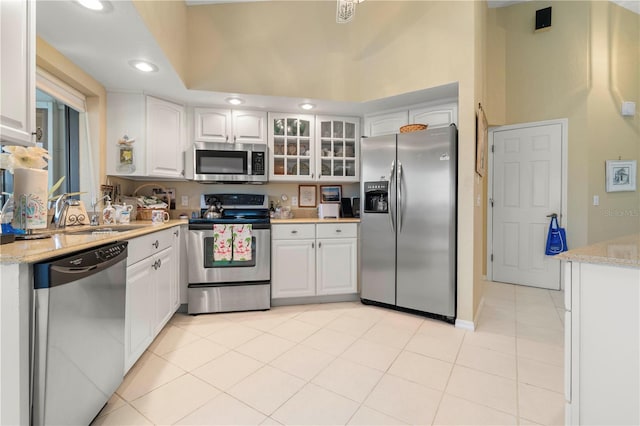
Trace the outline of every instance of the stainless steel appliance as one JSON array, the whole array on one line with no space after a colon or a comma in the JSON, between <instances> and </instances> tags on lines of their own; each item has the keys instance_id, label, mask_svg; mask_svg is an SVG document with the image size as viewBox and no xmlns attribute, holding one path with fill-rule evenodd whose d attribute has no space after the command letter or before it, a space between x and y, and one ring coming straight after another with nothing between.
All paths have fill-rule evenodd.
<instances>
[{"instance_id":1,"label":"stainless steel appliance","mask_svg":"<svg viewBox=\"0 0 640 426\"><path fill-rule=\"evenodd\" d=\"M268 181L267 145L262 144L195 142L192 149L188 151L188 157L185 163L185 173L188 179L201 182L258 183L264 183Z\"/></svg>"},{"instance_id":2,"label":"stainless steel appliance","mask_svg":"<svg viewBox=\"0 0 640 426\"><path fill-rule=\"evenodd\" d=\"M364 198L361 215L362 290L361 297L363 303L370 303L425 313L450 322L454 321L456 313L456 223L457 129L453 125L446 128L439 128L416 132L368 138L363 138L361 143L362 171L361 194Z\"/></svg>"},{"instance_id":3,"label":"stainless steel appliance","mask_svg":"<svg viewBox=\"0 0 640 426\"><path fill-rule=\"evenodd\" d=\"M34 265L34 312L32 362L32 425L88 425L93 420L122 382L124 371L124 330L127 242L117 242L48 262Z\"/></svg>"},{"instance_id":4,"label":"stainless steel appliance","mask_svg":"<svg viewBox=\"0 0 640 426\"><path fill-rule=\"evenodd\" d=\"M207 194L202 196L201 211L201 218L190 219L188 241L189 265L188 310L189 314L270 309L271 293L270 283L271 273L271 227L266 195L252 194ZM251 225L251 253L250 260L238 260L233 257L229 260L218 261L214 257L214 228L215 224L226 225ZM221 205L219 217L206 218L211 206Z\"/></svg>"}]
</instances>

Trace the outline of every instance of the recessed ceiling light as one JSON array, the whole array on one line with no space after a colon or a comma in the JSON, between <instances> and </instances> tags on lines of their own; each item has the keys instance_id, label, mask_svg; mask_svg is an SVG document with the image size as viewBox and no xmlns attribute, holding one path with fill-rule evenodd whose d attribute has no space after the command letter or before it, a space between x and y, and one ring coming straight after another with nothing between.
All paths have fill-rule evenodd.
<instances>
[{"instance_id":1,"label":"recessed ceiling light","mask_svg":"<svg viewBox=\"0 0 640 426\"><path fill-rule=\"evenodd\" d=\"M244 103L244 100L236 97L230 97L225 99L227 103L234 105L239 105Z\"/></svg>"},{"instance_id":2,"label":"recessed ceiling light","mask_svg":"<svg viewBox=\"0 0 640 426\"><path fill-rule=\"evenodd\" d=\"M302 109L306 110L310 110L316 107L314 106L316 105L309 103L304 103L299 105Z\"/></svg>"},{"instance_id":3,"label":"recessed ceiling light","mask_svg":"<svg viewBox=\"0 0 640 426\"><path fill-rule=\"evenodd\" d=\"M100 11L104 9L104 5L101 0L77 0L79 4L91 10L98 11Z\"/></svg>"},{"instance_id":4,"label":"recessed ceiling light","mask_svg":"<svg viewBox=\"0 0 640 426\"><path fill-rule=\"evenodd\" d=\"M132 60L128 62L131 66L142 72L148 73L151 72L157 72L159 68L155 65L147 61L141 60Z\"/></svg>"}]
</instances>

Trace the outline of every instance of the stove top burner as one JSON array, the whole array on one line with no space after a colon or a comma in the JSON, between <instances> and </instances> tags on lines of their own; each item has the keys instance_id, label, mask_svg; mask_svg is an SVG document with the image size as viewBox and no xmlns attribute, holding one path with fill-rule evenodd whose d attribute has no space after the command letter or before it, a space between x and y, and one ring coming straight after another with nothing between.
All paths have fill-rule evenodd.
<instances>
[{"instance_id":1,"label":"stove top burner","mask_svg":"<svg viewBox=\"0 0 640 426\"><path fill-rule=\"evenodd\" d=\"M201 205L200 218L193 218L189 220L189 224L270 224L269 210L267 209L266 196L259 194L202 194ZM223 209L221 218L209 219L205 219L204 216L209 207L221 202Z\"/></svg>"},{"instance_id":2,"label":"stove top burner","mask_svg":"<svg viewBox=\"0 0 640 426\"><path fill-rule=\"evenodd\" d=\"M195 224L206 224L210 223L215 224L234 224L232 223L240 224L244 223L247 224L270 223L269 210L261 208L259 209L225 209L222 213L222 217L214 219L196 218L198 219L190 219L188 223ZM201 209L201 216L203 216L207 209Z\"/></svg>"}]
</instances>

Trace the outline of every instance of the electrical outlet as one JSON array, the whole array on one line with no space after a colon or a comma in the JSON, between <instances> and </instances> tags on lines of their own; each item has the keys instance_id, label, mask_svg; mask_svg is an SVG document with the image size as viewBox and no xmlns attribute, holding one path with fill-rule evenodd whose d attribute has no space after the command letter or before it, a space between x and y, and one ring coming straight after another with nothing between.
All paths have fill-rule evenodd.
<instances>
[{"instance_id":1,"label":"electrical outlet","mask_svg":"<svg viewBox=\"0 0 640 426\"><path fill-rule=\"evenodd\" d=\"M598 195L594 195L593 198L593 206L599 206L600 202L599 204L599 197Z\"/></svg>"},{"instance_id":2,"label":"electrical outlet","mask_svg":"<svg viewBox=\"0 0 640 426\"><path fill-rule=\"evenodd\" d=\"M186 195L182 195L181 198L181 206L183 206L185 207L189 205L189 197Z\"/></svg>"},{"instance_id":3,"label":"electrical outlet","mask_svg":"<svg viewBox=\"0 0 640 426\"><path fill-rule=\"evenodd\" d=\"M293 207L297 207L298 205L298 197L296 196L292 196L291 199L291 206Z\"/></svg>"}]
</instances>

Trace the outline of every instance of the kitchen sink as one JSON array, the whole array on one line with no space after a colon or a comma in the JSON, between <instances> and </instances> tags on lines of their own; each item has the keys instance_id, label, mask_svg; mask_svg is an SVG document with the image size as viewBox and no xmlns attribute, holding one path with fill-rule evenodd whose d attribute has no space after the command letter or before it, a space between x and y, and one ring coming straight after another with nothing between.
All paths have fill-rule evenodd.
<instances>
[{"instance_id":1,"label":"kitchen sink","mask_svg":"<svg viewBox=\"0 0 640 426\"><path fill-rule=\"evenodd\" d=\"M107 226L101 226L89 228L76 229L72 229L66 228L64 234L85 235L115 234L139 229L143 228L147 225L109 225Z\"/></svg>"}]
</instances>

